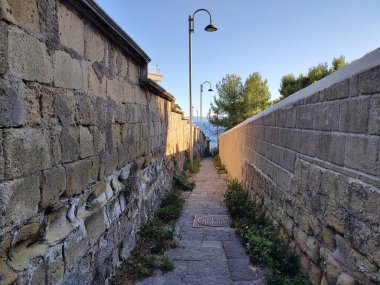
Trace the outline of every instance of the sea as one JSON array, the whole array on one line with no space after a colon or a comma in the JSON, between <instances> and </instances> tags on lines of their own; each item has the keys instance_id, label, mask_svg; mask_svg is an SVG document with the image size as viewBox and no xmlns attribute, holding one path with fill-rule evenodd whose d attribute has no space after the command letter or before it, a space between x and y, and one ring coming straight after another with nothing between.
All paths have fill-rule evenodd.
<instances>
[{"instance_id":1,"label":"sea","mask_svg":"<svg viewBox=\"0 0 380 285\"><path fill-rule=\"evenodd\" d=\"M210 140L211 149L212 148L216 148L217 146L217 128L211 124L210 123L207 117L202 117L202 122L199 121L201 121L200 118L194 117L193 118L193 122L196 126L200 128L202 124L202 131L204 132L205 136L209 138ZM223 129L219 127L219 135L221 135L223 133Z\"/></svg>"}]
</instances>

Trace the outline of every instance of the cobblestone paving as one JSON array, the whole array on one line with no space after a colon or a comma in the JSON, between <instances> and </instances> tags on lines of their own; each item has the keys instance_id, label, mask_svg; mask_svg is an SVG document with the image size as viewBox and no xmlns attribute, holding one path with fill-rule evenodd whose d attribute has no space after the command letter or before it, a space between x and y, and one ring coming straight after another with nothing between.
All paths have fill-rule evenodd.
<instances>
[{"instance_id":1,"label":"cobblestone paving","mask_svg":"<svg viewBox=\"0 0 380 285\"><path fill-rule=\"evenodd\" d=\"M195 175L196 188L190 195L186 201L183 211L176 225L176 230L180 239L179 247L168 252L169 257L174 261L175 270L166 274L154 276L139 282L138 285L208 285L216 284L219 285L232 285L265 284L264 277L264 271L259 268L252 267L249 262L249 259L239 239L233 229L213 227L195 228L192 227L194 216L196 214L226 215L228 214L223 202L223 194L226 189L226 184L224 180L219 177L210 159L204 159L201 163L201 168L199 173Z\"/></svg>"}]
</instances>

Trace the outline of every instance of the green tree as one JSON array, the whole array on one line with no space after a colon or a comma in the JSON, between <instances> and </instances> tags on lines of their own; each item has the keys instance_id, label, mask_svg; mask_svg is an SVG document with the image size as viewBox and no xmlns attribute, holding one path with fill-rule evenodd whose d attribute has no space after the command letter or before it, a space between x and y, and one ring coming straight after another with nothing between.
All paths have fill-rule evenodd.
<instances>
[{"instance_id":1,"label":"green tree","mask_svg":"<svg viewBox=\"0 0 380 285\"><path fill-rule=\"evenodd\" d=\"M243 85L241 79L241 77L234 74L227 74L216 86L218 94L218 98L214 97L214 101L211 105L211 110L213 114L209 116L209 120L211 124L216 126L220 126L226 129L229 129L243 121L245 118L245 114L243 92Z\"/></svg>"},{"instance_id":2,"label":"green tree","mask_svg":"<svg viewBox=\"0 0 380 285\"><path fill-rule=\"evenodd\" d=\"M249 75L245 82L243 93L245 113L245 117L247 118L254 115L263 110L269 106L270 94L266 78L264 81L261 76L258 72L256 72Z\"/></svg>"},{"instance_id":3,"label":"green tree","mask_svg":"<svg viewBox=\"0 0 380 285\"><path fill-rule=\"evenodd\" d=\"M340 56L339 58L333 58L332 62L332 66L329 68L327 63L321 63L317 65L310 68L307 75L300 74L297 78L292 74L288 74L282 77L280 84L279 93L280 91L281 96L280 98L281 100L300 90L317 81L325 77L348 64L346 61L344 56Z\"/></svg>"}]
</instances>

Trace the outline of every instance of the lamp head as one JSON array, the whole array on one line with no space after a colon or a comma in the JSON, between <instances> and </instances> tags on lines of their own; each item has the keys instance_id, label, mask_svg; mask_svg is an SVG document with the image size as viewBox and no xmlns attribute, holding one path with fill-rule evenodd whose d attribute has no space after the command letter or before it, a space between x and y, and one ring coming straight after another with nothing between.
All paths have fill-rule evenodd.
<instances>
[{"instance_id":1,"label":"lamp head","mask_svg":"<svg viewBox=\"0 0 380 285\"><path fill-rule=\"evenodd\" d=\"M213 25L211 23L205 27L205 31L209 32L213 32L217 31L217 28Z\"/></svg>"},{"instance_id":2,"label":"lamp head","mask_svg":"<svg viewBox=\"0 0 380 285\"><path fill-rule=\"evenodd\" d=\"M213 89L211 88L208 89L209 92L213 92Z\"/></svg>"}]
</instances>

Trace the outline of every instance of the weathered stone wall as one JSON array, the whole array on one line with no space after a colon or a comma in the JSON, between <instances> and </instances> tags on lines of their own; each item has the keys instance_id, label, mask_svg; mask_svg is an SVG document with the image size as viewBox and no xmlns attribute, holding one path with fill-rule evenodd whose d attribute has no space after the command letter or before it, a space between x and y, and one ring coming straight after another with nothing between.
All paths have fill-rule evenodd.
<instances>
[{"instance_id":1,"label":"weathered stone wall","mask_svg":"<svg viewBox=\"0 0 380 285\"><path fill-rule=\"evenodd\" d=\"M282 105L250 119L221 136L219 141L221 159L231 177L240 180L249 191L252 198L262 201L270 217L275 221L288 241L290 246L298 255L303 272L308 275L314 284L379 284L380 280L380 149L380 64L374 67L343 79L355 66L337 72L333 81L329 77L319 84L319 91L314 92L317 86L313 86L289 97ZM380 53L378 50L352 65L360 66L364 62L379 61Z\"/></svg>"},{"instance_id":2,"label":"weathered stone wall","mask_svg":"<svg viewBox=\"0 0 380 285\"><path fill-rule=\"evenodd\" d=\"M0 254L0 284L103 284L123 258L127 257L134 244L135 233L140 223L145 222L171 185L173 175L182 169L186 150L189 146L189 125L182 115L171 111L175 101L165 92L141 84L141 77L145 76L148 59L124 33L117 37L118 29L91 1L25 0L0 0ZM194 132L201 141L199 130L195 128Z\"/></svg>"}]
</instances>

